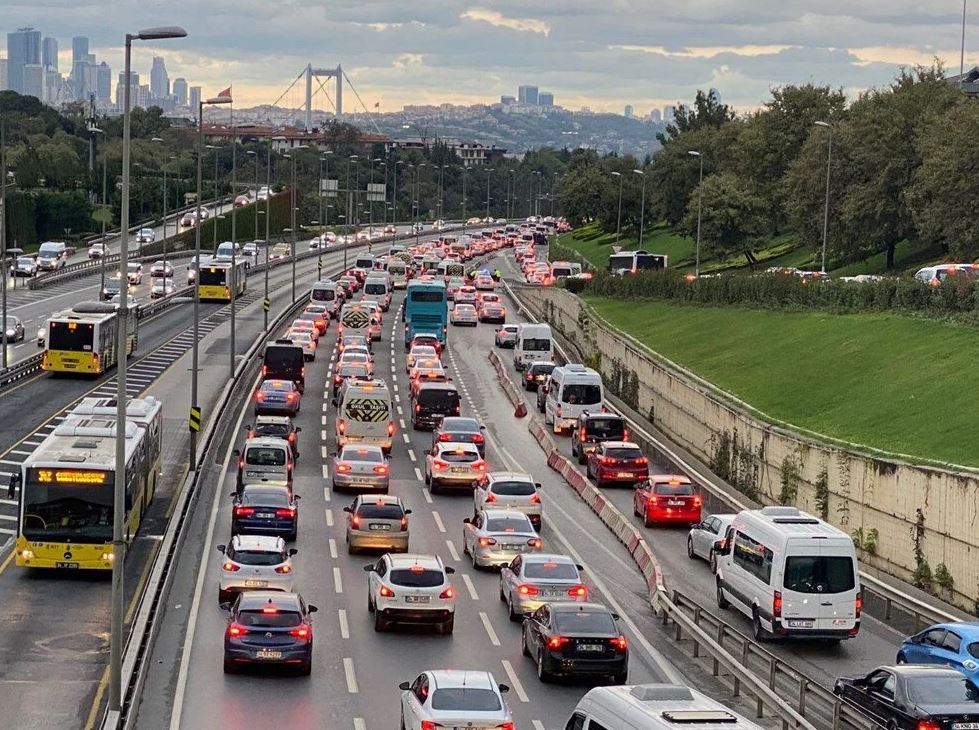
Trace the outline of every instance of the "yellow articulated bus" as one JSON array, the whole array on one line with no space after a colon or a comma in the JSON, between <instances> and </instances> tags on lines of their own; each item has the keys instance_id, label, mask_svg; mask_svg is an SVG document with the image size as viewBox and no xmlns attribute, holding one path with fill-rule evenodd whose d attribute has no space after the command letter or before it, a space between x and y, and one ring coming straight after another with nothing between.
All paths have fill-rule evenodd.
<instances>
[{"instance_id":1,"label":"yellow articulated bus","mask_svg":"<svg viewBox=\"0 0 979 730\"><path fill-rule=\"evenodd\" d=\"M234 267L227 261L202 263L199 276L200 300L231 302L232 285L235 285L235 298L240 297L246 289L246 262L245 257L236 259Z\"/></svg>"},{"instance_id":2,"label":"yellow articulated bus","mask_svg":"<svg viewBox=\"0 0 979 730\"><path fill-rule=\"evenodd\" d=\"M115 466L116 418L114 400L84 399L23 463L21 475L22 481L16 549L16 565L29 568L112 570L112 545L114 493L117 476ZM162 404L154 398L130 399L125 427L126 452L124 522L127 544L137 532L153 498L162 469Z\"/></svg>"},{"instance_id":3,"label":"yellow articulated bus","mask_svg":"<svg viewBox=\"0 0 979 730\"><path fill-rule=\"evenodd\" d=\"M71 309L52 316L47 322L45 340L45 350L42 357L42 369L49 372L91 375L99 375L118 364L117 347L119 320L115 304L99 302L84 302L76 305ZM133 308L128 310L126 348L127 357L135 351L138 343L138 325L137 310Z\"/></svg>"}]
</instances>

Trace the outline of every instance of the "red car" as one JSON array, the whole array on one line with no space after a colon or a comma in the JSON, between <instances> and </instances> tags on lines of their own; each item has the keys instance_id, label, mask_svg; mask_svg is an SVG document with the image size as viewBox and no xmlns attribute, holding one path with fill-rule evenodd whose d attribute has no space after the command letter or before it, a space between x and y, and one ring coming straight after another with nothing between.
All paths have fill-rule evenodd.
<instances>
[{"instance_id":1,"label":"red car","mask_svg":"<svg viewBox=\"0 0 979 730\"><path fill-rule=\"evenodd\" d=\"M588 477L594 479L598 488L610 483L616 483L634 485L649 479L648 460L636 443L622 441L609 441L601 444L589 456L587 463Z\"/></svg>"},{"instance_id":2,"label":"red car","mask_svg":"<svg viewBox=\"0 0 979 730\"><path fill-rule=\"evenodd\" d=\"M634 514L643 518L644 525L648 527L655 522L680 523L695 525L701 522L702 498L695 493L694 486L688 478L682 475L652 475L648 481L639 485L634 493Z\"/></svg>"}]
</instances>

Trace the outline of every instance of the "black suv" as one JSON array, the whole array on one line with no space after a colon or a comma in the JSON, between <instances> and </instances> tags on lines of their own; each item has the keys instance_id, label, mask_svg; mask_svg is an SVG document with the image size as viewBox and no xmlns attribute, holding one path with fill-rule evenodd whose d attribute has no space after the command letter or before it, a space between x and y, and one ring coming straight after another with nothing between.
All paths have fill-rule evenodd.
<instances>
[{"instance_id":1,"label":"black suv","mask_svg":"<svg viewBox=\"0 0 979 730\"><path fill-rule=\"evenodd\" d=\"M571 445L572 455L576 457L579 464L585 464L589 453L595 450L600 443L610 441L628 441L629 433L624 417L615 413L603 412L585 412L578 417L576 425L572 432Z\"/></svg>"}]
</instances>

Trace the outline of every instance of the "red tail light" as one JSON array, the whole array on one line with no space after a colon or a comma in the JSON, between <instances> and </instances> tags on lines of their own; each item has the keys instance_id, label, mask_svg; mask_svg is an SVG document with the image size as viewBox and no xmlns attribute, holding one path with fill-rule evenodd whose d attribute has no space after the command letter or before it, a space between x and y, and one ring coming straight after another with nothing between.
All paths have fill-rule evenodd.
<instances>
[{"instance_id":1,"label":"red tail light","mask_svg":"<svg viewBox=\"0 0 979 730\"><path fill-rule=\"evenodd\" d=\"M486 537L481 537L478 541L480 547L486 547L498 544L495 539Z\"/></svg>"},{"instance_id":2,"label":"red tail light","mask_svg":"<svg viewBox=\"0 0 979 730\"><path fill-rule=\"evenodd\" d=\"M782 614L782 608L783 602L782 595L780 591L775 591L773 601L773 618L780 618Z\"/></svg>"},{"instance_id":3,"label":"red tail light","mask_svg":"<svg viewBox=\"0 0 979 730\"><path fill-rule=\"evenodd\" d=\"M586 598L588 595L588 590L587 586L583 585L578 585L572 587L567 590L567 595L572 598Z\"/></svg>"},{"instance_id":4,"label":"red tail light","mask_svg":"<svg viewBox=\"0 0 979 730\"><path fill-rule=\"evenodd\" d=\"M395 596L394 592L386 586L382 585L379 592L381 597L390 598L396 597Z\"/></svg>"},{"instance_id":5,"label":"red tail light","mask_svg":"<svg viewBox=\"0 0 979 730\"><path fill-rule=\"evenodd\" d=\"M305 378L305 366L304 366L302 367L301 368L301 377Z\"/></svg>"},{"instance_id":6,"label":"red tail light","mask_svg":"<svg viewBox=\"0 0 979 730\"><path fill-rule=\"evenodd\" d=\"M387 432L389 437L393 436L395 431L395 423L392 421L390 421L387 428Z\"/></svg>"},{"instance_id":7,"label":"red tail light","mask_svg":"<svg viewBox=\"0 0 979 730\"><path fill-rule=\"evenodd\" d=\"M221 568L227 572L236 572L240 570L240 566L230 561L225 561Z\"/></svg>"},{"instance_id":8,"label":"red tail light","mask_svg":"<svg viewBox=\"0 0 979 730\"><path fill-rule=\"evenodd\" d=\"M444 470L449 466L448 463L441 459L433 459L433 467L437 470Z\"/></svg>"},{"instance_id":9,"label":"red tail light","mask_svg":"<svg viewBox=\"0 0 979 730\"><path fill-rule=\"evenodd\" d=\"M941 730L942 726L939 722L928 720L923 720L918 722L915 730Z\"/></svg>"},{"instance_id":10,"label":"red tail light","mask_svg":"<svg viewBox=\"0 0 979 730\"><path fill-rule=\"evenodd\" d=\"M695 507L701 507L702 505L702 498L699 496L695 496L693 499L693 503Z\"/></svg>"},{"instance_id":11,"label":"red tail light","mask_svg":"<svg viewBox=\"0 0 979 730\"><path fill-rule=\"evenodd\" d=\"M473 435L473 443L477 443L478 444L483 443L485 440L484 435L478 433Z\"/></svg>"},{"instance_id":12,"label":"red tail light","mask_svg":"<svg viewBox=\"0 0 979 730\"><path fill-rule=\"evenodd\" d=\"M339 473L346 473L352 471L352 466L346 463L342 462L336 465L336 471Z\"/></svg>"},{"instance_id":13,"label":"red tail light","mask_svg":"<svg viewBox=\"0 0 979 730\"><path fill-rule=\"evenodd\" d=\"M570 641L568 637L556 636L549 639L547 643L549 648L554 649L559 649Z\"/></svg>"},{"instance_id":14,"label":"red tail light","mask_svg":"<svg viewBox=\"0 0 979 730\"><path fill-rule=\"evenodd\" d=\"M249 507L237 506L234 511L236 517L249 516L253 515L255 511L253 507Z\"/></svg>"},{"instance_id":15,"label":"red tail light","mask_svg":"<svg viewBox=\"0 0 979 730\"><path fill-rule=\"evenodd\" d=\"M609 465L614 464L617 460L607 456L602 456L599 462L604 465Z\"/></svg>"},{"instance_id":16,"label":"red tail light","mask_svg":"<svg viewBox=\"0 0 979 730\"><path fill-rule=\"evenodd\" d=\"M537 548L542 546L542 540L539 538L532 538L527 541L528 546L532 547Z\"/></svg>"},{"instance_id":17,"label":"red tail light","mask_svg":"<svg viewBox=\"0 0 979 730\"><path fill-rule=\"evenodd\" d=\"M479 460L472 463L473 468L481 472L486 470L486 464L483 460Z\"/></svg>"},{"instance_id":18,"label":"red tail light","mask_svg":"<svg viewBox=\"0 0 979 730\"><path fill-rule=\"evenodd\" d=\"M373 467L373 473L380 475L384 475L388 474L388 467L385 465L378 465Z\"/></svg>"},{"instance_id":19,"label":"red tail light","mask_svg":"<svg viewBox=\"0 0 979 730\"><path fill-rule=\"evenodd\" d=\"M541 499L539 493L535 492L530 498L530 503L533 504L541 504Z\"/></svg>"},{"instance_id":20,"label":"red tail light","mask_svg":"<svg viewBox=\"0 0 979 730\"><path fill-rule=\"evenodd\" d=\"M440 433L438 439L440 441L449 441L451 440L451 436L449 434L445 433Z\"/></svg>"},{"instance_id":21,"label":"red tail light","mask_svg":"<svg viewBox=\"0 0 979 730\"><path fill-rule=\"evenodd\" d=\"M262 373L263 379L268 373L268 367L265 365L263 365L262 368Z\"/></svg>"},{"instance_id":22,"label":"red tail light","mask_svg":"<svg viewBox=\"0 0 979 730\"><path fill-rule=\"evenodd\" d=\"M518 586L518 594L526 596L535 596L539 595L539 590L537 587L530 585L523 584Z\"/></svg>"},{"instance_id":23,"label":"red tail light","mask_svg":"<svg viewBox=\"0 0 979 730\"><path fill-rule=\"evenodd\" d=\"M421 407L420 404L416 404L415 409L416 413L421 411Z\"/></svg>"},{"instance_id":24,"label":"red tail light","mask_svg":"<svg viewBox=\"0 0 979 730\"><path fill-rule=\"evenodd\" d=\"M455 597L454 589L450 586L440 593L439 597L442 599L451 599Z\"/></svg>"},{"instance_id":25,"label":"red tail light","mask_svg":"<svg viewBox=\"0 0 979 730\"><path fill-rule=\"evenodd\" d=\"M586 429L585 427L581 427L579 431L579 438L580 442L584 442L586 439L587 434L586 433Z\"/></svg>"},{"instance_id":26,"label":"red tail light","mask_svg":"<svg viewBox=\"0 0 979 730\"><path fill-rule=\"evenodd\" d=\"M274 510L277 517L295 517L295 510L294 506L289 508L282 508Z\"/></svg>"},{"instance_id":27,"label":"red tail light","mask_svg":"<svg viewBox=\"0 0 979 730\"><path fill-rule=\"evenodd\" d=\"M487 492L484 502L488 503L493 502L497 502L498 500L497 496L492 492Z\"/></svg>"},{"instance_id":28,"label":"red tail light","mask_svg":"<svg viewBox=\"0 0 979 730\"><path fill-rule=\"evenodd\" d=\"M625 637L620 635L620 636L613 639L610 642L614 648L620 651L625 651L628 645Z\"/></svg>"},{"instance_id":29,"label":"red tail light","mask_svg":"<svg viewBox=\"0 0 979 730\"><path fill-rule=\"evenodd\" d=\"M346 423L345 419L341 419L338 424L338 430L341 435L344 435L346 427Z\"/></svg>"},{"instance_id":30,"label":"red tail light","mask_svg":"<svg viewBox=\"0 0 979 730\"><path fill-rule=\"evenodd\" d=\"M630 437L630 432L628 428L623 428L623 441L628 441Z\"/></svg>"},{"instance_id":31,"label":"red tail light","mask_svg":"<svg viewBox=\"0 0 979 730\"><path fill-rule=\"evenodd\" d=\"M303 639L307 639L311 638L311 626L304 624L289 631L291 636Z\"/></svg>"},{"instance_id":32,"label":"red tail light","mask_svg":"<svg viewBox=\"0 0 979 730\"><path fill-rule=\"evenodd\" d=\"M244 635L248 633L248 629L242 625L235 623L233 623L228 626L227 630L227 634L230 636L235 637Z\"/></svg>"},{"instance_id":33,"label":"red tail light","mask_svg":"<svg viewBox=\"0 0 979 730\"><path fill-rule=\"evenodd\" d=\"M647 458L643 456L636 459L633 461L638 465L644 465L648 464L648 460Z\"/></svg>"},{"instance_id":34,"label":"red tail light","mask_svg":"<svg viewBox=\"0 0 979 730\"><path fill-rule=\"evenodd\" d=\"M288 574L292 572L292 567L288 564L284 564L276 567L274 571L279 574Z\"/></svg>"},{"instance_id":35,"label":"red tail light","mask_svg":"<svg viewBox=\"0 0 979 730\"><path fill-rule=\"evenodd\" d=\"M261 391L256 391L255 397L257 402L261 402L265 400L265 394Z\"/></svg>"},{"instance_id":36,"label":"red tail light","mask_svg":"<svg viewBox=\"0 0 979 730\"><path fill-rule=\"evenodd\" d=\"M295 432L288 434L288 438L287 436L289 442L295 442L296 438L296 436Z\"/></svg>"},{"instance_id":37,"label":"red tail light","mask_svg":"<svg viewBox=\"0 0 979 730\"><path fill-rule=\"evenodd\" d=\"M361 517L358 515L353 515L351 518L351 526L354 528L359 528L361 524Z\"/></svg>"},{"instance_id":38,"label":"red tail light","mask_svg":"<svg viewBox=\"0 0 979 730\"><path fill-rule=\"evenodd\" d=\"M291 402L295 402L298 398L297 394L293 392L289 392L287 395L287 400Z\"/></svg>"},{"instance_id":39,"label":"red tail light","mask_svg":"<svg viewBox=\"0 0 979 730\"><path fill-rule=\"evenodd\" d=\"M406 531L408 528L408 521L407 517L402 517L400 523L400 527L401 531Z\"/></svg>"},{"instance_id":40,"label":"red tail light","mask_svg":"<svg viewBox=\"0 0 979 730\"><path fill-rule=\"evenodd\" d=\"M458 404L456 404L455 409L455 414L458 415L460 414L460 405Z\"/></svg>"},{"instance_id":41,"label":"red tail light","mask_svg":"<svg viewBox=\"0 0 979 730\"><path fill-rule=\"evenodd\" d=\"M855 601L855 618L859 619L861 617L863 600L862 602L862 594L857 594Z\"/></svg>"},{"instance_id":42,"label":"red tail light","mask_svg":"<svg viewBox=\"0 0 979 730\"><path fill-rule=\"evenodd\" d=\"M423 720L421 723L421 730L437 730L437 726L435 721L429 720Z\"/></svg>"}]
</instances>

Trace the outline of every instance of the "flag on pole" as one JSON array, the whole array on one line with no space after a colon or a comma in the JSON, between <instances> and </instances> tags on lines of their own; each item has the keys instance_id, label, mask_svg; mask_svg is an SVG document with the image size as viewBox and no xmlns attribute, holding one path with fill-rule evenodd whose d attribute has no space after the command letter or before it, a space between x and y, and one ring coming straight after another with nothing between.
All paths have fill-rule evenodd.
<instances>
[{"instance_id":1,"label":"flag on pole","mask_svg":"<svg viewBox=\"0 0 979 730\"><path fill-rule=\"evenodd\" d=\"M375 109L379 109L380 105L379 102L376 102L374 106Z\"/></svg>"},{"instance_id":2,"label":"flag on pole","mask_svg":"<svg viewBox=\"0 0 979 730\"><path fill-rule=\"evenodd\" d=\"M217 96L221 98L228 98L232 97L232 86L229 86L228 88L220 92Z\"/></svg>"}]
</instances>

